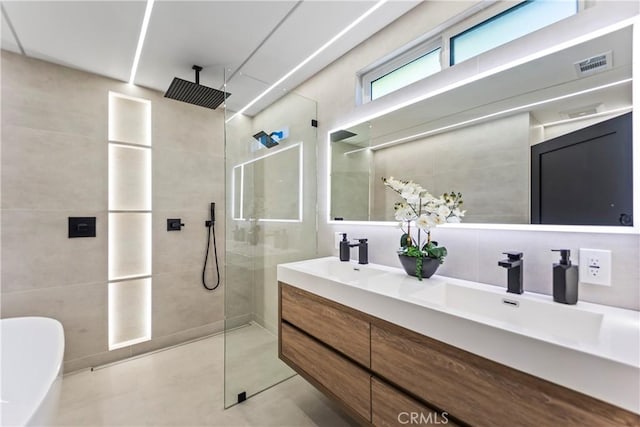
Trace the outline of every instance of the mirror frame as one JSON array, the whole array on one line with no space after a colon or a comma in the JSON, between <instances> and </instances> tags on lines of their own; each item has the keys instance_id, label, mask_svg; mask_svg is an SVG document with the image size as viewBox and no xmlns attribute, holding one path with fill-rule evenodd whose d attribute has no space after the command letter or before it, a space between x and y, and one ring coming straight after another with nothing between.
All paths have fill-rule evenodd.
<instances>
[{"instance_id":1,"label":"mirror frame","mask_svg":"<svg viewBox=\"0 0 640 427\"><path fill-rule=\"evenodd\" d=\"M545 56L571 47L627 27L632 26L632 64L632 86L633 112L640 103L640 84L635 84L636 80L640 79L640 14L611 25L605 27L505 64L437 89L433 90L373 113L365 117L341 124L330 130L327 134L327 165L326 174L327 208L326 215L327 225L397 226L398 221L374 221L332 220L331 215L331 188L332 148L330 136L333 132L343 129L348 129L361 123L369 121L418 102L463 86L489 76L515 67ZM631 234L640 235L640 114L633 114L632 130L633 134L633 210L635 218L633 227L569 225L464 223L441 225L437 228L503 230L526 231L543 231L589 233L622 234Z\"/></svg>"}]
</instances>

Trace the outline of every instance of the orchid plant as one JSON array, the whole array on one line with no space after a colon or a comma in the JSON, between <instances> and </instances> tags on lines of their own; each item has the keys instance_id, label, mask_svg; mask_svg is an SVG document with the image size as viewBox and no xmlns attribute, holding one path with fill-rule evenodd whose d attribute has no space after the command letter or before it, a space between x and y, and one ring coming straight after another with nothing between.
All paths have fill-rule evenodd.
<instances>
[{"instance_id":1,"label":"orchid plant","mask_svg":"<svg viewBox=\"0 0 640 427\"><path fill-rule=\"evenodd\" d=\"M447 253L446 248L439 246L437 242L431 240L431 229L441 224L450 223L459 223L466 211L460 209L463 204L462 194L458 192L445 193L439 197L435 197L418 184L411 181L396 180L392 177L386 178L382 177L384 185L400 195L403 201L395 203L394 207L396 220L400 221L400 227L403 232L399 254L418 258L417 263L417 269L421 270L422 258L428 257L436 259L442 264ZM423 232L426 238L423 244L422 236ZM412 231L412 223L417 231Z\"/></svg>"}]
</instances>

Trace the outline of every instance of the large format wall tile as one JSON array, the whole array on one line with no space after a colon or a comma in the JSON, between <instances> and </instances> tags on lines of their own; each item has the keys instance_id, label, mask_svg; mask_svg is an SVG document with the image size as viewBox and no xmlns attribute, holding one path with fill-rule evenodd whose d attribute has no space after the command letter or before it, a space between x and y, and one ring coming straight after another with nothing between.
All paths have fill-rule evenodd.
<instances>
[{"instance_id":1,"label":"large format wall tile","mask_svg":"<svg viewBox=\"0 0 640 427\"><path fill-rule=\"evenodd\" d=\"M153 122L153 147L159 149L168 149L204 153L208 156L223 156L223 148L220 143L224 138L224 114L220 111L213 111L209 109L165 98L164 102L157 102L153 104L152 112Z\"/></svg>"},{"instance_id":2,"label":"large format wall tile","mask_svg":"<svg viewBox=\"0 0 640 427\"><path fill-rule=\"evenodd\" d=\"M106 210L106 188L107 170L106 147L103 141L72 134L48 131L5 124L3 119L2 130L2 209L74 210Z\"/></svg>"},{"instance_id":3,"label":"large format wall tile","mask_svg":"<svg viewBox=\"0 0 640 427\"><path fill-rule=\"evenodd\" d=\"M40 289L30 291L3 293L1 308L3 317L30 316L42 316L49 317L59 320L63 325L65 336L65 349L64 360L66 361L93 354L107 351L107 283L96 283Z\"/></svg>"},{"instance_id":4,"label":"large format wall tile","mask_svg":"<svg viewBox=\"0 0 640 427\"><path fill-rule=\"evenodd\" d=\"M75 284L103 282L107 281L107 218L105 213L88 211L44 211L22 210L2 210L2 293ZM68 238L68 216L96 216L96 238Z\"/></svg>"},{"instance_id":5,"label":"large format wall tile","mask_svg":"<svg viewBox=\"0 0 640 427\"><path fill-rule=\"evenodd\" d=\"M203 265L207 246L207 236L208 228L204 224L209 218L209 203L202 203L198 211L162 210L155 210L153 216L153 270L154 274L173 272L196 271L201 270ZM218 205L216 212L216 222L215 226L218 263L222 274L224 270L225 252L224 216L221 211L222 205ZM170 218L179 218L185 224L181 231L167 231L166 220ZM213 238L211 238L209 258L207 264L210 267L214 266L213 260L214 256Z\"/></svg>"},{"instance_id":6,"label":"large format wall tile","mask_svg":"<svg viewBox=\"0 0 640 427\"><path fill-rule=\"evenodd\" d=\"M43 61L23 57L3 50L2 55L2 115L3 125L9 124L37 129L74 134L99 140L106 140L107 134L106 120L107 112L107 96L110 80L77 70L53 65Z\"/></svg>"},{"instance_id":7,"label":"large format wall tile","mask_svg":"<svg viewBox=\"0 0 640 427\"><path fill-rule=\"evenodd\" d=\"M155 275L153 279L152 300L152 337L160 337L222 320L224 299L222 290L222 286L214 291L206 291L201 284L201 271L189 271L191 272L168 273ZM212 277L211 270L206 275Z\"/></svg>"},{"instance_id":8,"label":"large format wall tile","mask_svg":"<svg viewBox=\"0 0 640 427\"><path fill-rule=\"evenodd\" d=\"M205 209L209 202L222 203L224 196L224 162L223 157L219 156L206 155L202 153L173 150L153 149L153 210L196 210Z\"/></svg>"}]
</instances>

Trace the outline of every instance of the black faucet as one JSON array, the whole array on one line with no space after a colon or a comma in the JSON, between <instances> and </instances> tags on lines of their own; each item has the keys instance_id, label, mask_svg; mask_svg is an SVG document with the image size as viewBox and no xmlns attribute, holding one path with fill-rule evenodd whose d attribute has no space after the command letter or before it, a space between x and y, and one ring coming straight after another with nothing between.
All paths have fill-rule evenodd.
<instances>
[{"instance_id":1,"label":"black faucet","mask_svg":"<svg viewBox=\"0 0 640 427\"><path fill-rule=\"evenodd\" d=\"M357 239L358 243L349 244L349 248L358 246L359 258L359 264L368 264L368 239L364 238L360 239Z\"/></svg>"},{"instance_id":2,"label":"black faucet","mask_svg":"<svg viewBox=\"0 0 640 427\"><path fill-rule=\"evenodd\" d=\"M507 268L508 274L508 279L507 292L510 293L523 294L523 259L522 261L523 253L521 252L516 252L510 251L502 253L508 256L508 258L498 262L499 266Z\"/></svg>"},{"instance_id":3,"label":"black faucet","mask_svg":"<svg viewBox=\"0 0 640 427\"><path fill-rule=\"evenodd\" d=\"M357 246L359 249L359 264L368 264L368 239L365 238L361 239L357 239L359 243L350 243L348 242L346 233L341 233L343 237L340 243L340 261L350 261L350 248Z\"/></svg>"}]
</instances>

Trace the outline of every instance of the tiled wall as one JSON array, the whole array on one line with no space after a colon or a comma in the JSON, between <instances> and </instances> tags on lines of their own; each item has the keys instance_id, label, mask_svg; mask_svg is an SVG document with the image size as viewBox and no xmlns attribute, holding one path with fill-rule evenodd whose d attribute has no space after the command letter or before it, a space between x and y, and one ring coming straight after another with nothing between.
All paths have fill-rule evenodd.
<instances>
[{"instance_id":1,"label":"tiled wall","mask_svg":"<svg viewBox=\"0 0 640 427\"><path fill-rule=\"evenodd\" d=\"M112 361L221 330L223 323L223 289L208 293L201 287L200 278L206 242L205 222L211 200L217 203L217 236L220 265L224 266L224 158L223 113L166 99L161 93L136 87L95 75L2 51L2 212L1 316L6 317L37 315L53 317L63 322L66 336L65 370L69 371ZM153 212L152 235L152 341L108 352L107 259L108 158L107 143L108 91L152 100L152 200ZM97 216L97 237L70 239L66 236L68 216ZM166 232L166 218L179 218L186 224L181 232ZM209 276L213 281L213 270L210 263Z\"/></svg>"},{"instance_id":2,"label":"tiled wall","mask_svg":"<svg viewBox=\"0 0 640 427\"><path fill-rule=\"evenodd\" d=\"M318 244L320 255L338 254L333 246L334 232L347 232L352 237L369 237L369 261L400 267L394 248L398 246L399 230L393 226L353 225L327 225L328 202L325 176L329 167L327 156L327 132L412 98L421 90L430 91L435 87L424 87L417 83L373 102L359 107L355 105L356 72L462 12L476 2L450 2L436 1L422 3L375 35L352 50L295 90L318 101L319 139L319 186L318 190L319 216ZM550 249L560 246L576 251L579 247L608 249L612 250L613 270L612 287L581 286L579 299L640 310L640 237L636 235L526 231L454 229L441 229L434 230L434 238L449 249L449 255L438 273L506 287L505 272L496 264L504 250L522 250L525 254L524 289L549 294L551 290L551 265L557 257L551 254ZM533 52L560 40L568 39L638 13L638 3L619 1L589 2L592 7L583 14L567 20L572 24L539 32L535 40L528 39L526 46L515 42L487 54L483 61L470 61L460 64L458 77L466 77L521 56L528 49ZM443 86L450 83L443 75L439 81Z\"/></svg>"}]
</instances>

